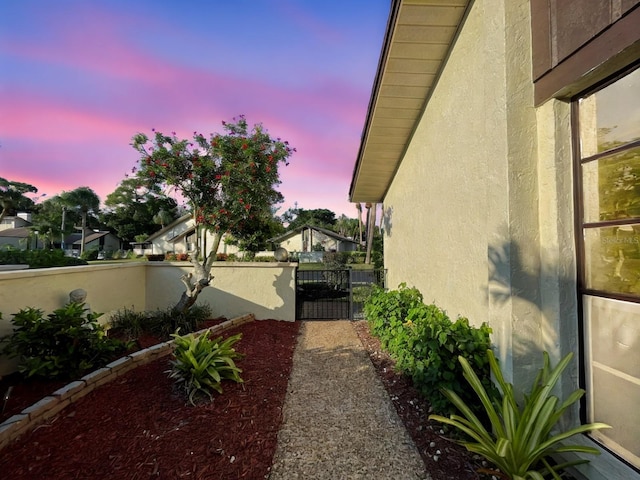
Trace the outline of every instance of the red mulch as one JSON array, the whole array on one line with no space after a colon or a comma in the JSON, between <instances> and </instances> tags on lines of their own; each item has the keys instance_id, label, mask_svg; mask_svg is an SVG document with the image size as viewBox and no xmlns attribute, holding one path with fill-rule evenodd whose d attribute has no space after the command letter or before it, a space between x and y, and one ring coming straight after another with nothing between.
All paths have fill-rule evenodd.
<instances>
[{"instance_id":1,"label":"red mulch","mask_svg":"<svg viewBox=\"0 0 640 480\"><path fill-rule=\"evenodd\" d=\"M264 320L249 323L227 332L225 336L242 331L243 337L234 348L247 356L236 363L243 370L244 383L224 382L222 395L216 395L213 403L202 403L195 407L186 405L185 399L174 393L173 384L165 372L168 368L168 357L137 368L91 393L66 409L49 423L44 424L1 452L0 469L3 478L20 479L138 479L142 478L263 479L269 472L275 450L299 323Z\"/></svg>"},{"instance_id":2,"label":"red mulch","mask_svg":"<svg viewBox=\"0 0 640 480\"><path fill-rule=\"evenodd\" d=\"M176 395L166 374L168 357L138 368L93 392L63 411L59 416L0 452L0 471L4 479L138 479L142 478L247 479L265 479L271 467L296 339L300 323L265 320L247 323L223 335L243 332L243 338L235 347L247 356L237 364L243 369L244 384L223 383L224 393L216 396L213 404L201 404L196 407L187 406L184 399ZM418 395L410 380L395 372L393 360L381 348L378 340L370 335L366 320L353 324L400 416L418 449L433 480L477 480L484 477L475 472L480 466L465 449L447 439L441 434L439 424L428 421L429 404ZM16 386L1 420L21 410L50 393L66 382L36 382L28 385ZM5 393L8 382L0 380L0 394ZM153 337L139 342L145 346L154 342Z\"/></svg>"}]
</instances>

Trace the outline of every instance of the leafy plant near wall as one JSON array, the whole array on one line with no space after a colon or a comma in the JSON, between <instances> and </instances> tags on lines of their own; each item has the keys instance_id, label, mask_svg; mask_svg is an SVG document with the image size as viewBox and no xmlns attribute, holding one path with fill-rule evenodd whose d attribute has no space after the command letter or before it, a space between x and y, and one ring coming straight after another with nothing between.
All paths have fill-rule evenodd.
<instances>
[{"instance_id":1,"label":"leafy plant near wall","mask_svg":"<svg viewBox=\"0 0 640 480\"><path fill-rule=\"evenodd\" d=\"M87 265L87 261L71 257L66 257L61 250L20 250L10 247L0 249L0 264L15 264L28 265L32 268L40 268Z\"/></svg>"},{"instance_id":2,"label":"leafy plant near wall","mask_svg":"<svg viewBox=\"0 0 640 480\"><path fill-rule=\"evenodd\" d=\"M369 322L371 332L379 338L383 348L387 348L388 342L393 338L395 334L403 329L403 324L411 308L423 304L423 297L417 288L408 288L406 283L401 283L397 290L392 290L388 291L381 287L375 287L367 301L364 307L365 315Z\"/></svg>"},{"instance_id":3,"label":"leafy plant near wall","mask_svg":"<svg viewBox=\"0 0 640 480\"><path fill-rule=\"evenodd\" d=\"M211 400L213 390L222 393L221 381L227 379L237 382L244 382L240 376L241 370L235 364L234 360L242 358L242 354L236 351L232 346L241 338L242 334L238 334L230 337L225 340L221 337L214 339L209 339L209 331L205 331L202 335L196 337L192 334L184 336L173 334L175 343L174 358L171 363L172 367L169 372L169 377L175 379L177 384L184 392L191 404L195 405L198 398L205 394Z\"/></svg>"},{"instance_id":4,"label":"leafy plant near wall","mask_svg":"<svg viewBox=\"0 0 640 480\"><path fill-rule=\"evenodd\" d=\"M416 288L407 288L404 283L399 286L398 290L386 291L381 288L376 288L365 304L365 314L370 324L372 333L380 339L382 347L386 349L394 359L398 370L411 377L414 385L429 402L436 412L445 413L456 411L454 405L441 393L441 389L450 389L465 399L473 401L473 392L469 392L464 380L463 371L457 360L458 356L462 356L468 360L481 375L481 382L492 395L497 392L491 381L486 351L490 346L490 328L486 323L477 328L470 325L468 319L461 317L454 322L438 306L423 304L422 295ZM481 405L475 407L477 413L481 413Z\"/></svg>"},{"instance_id":5,"label":"leafy plant near wall","mask_svg":"<svg viewBox=\"0 0 640 480\"><path fill-rule=\"evenodd\" d=\"M18 312L12 320L15 329L11 335L2 337L2 341L7 343L1 352L19 359L18 371L26 377L40 377L49 379L60 378L76 378L87 371L104 366L118 353L127 349L127 345L120 341L107 338L104 328L96 320L102 315L98 313L88 313L83 303L70 303L45 317L42 310L29 307Z\"/></svg>"},{"instance_id":6,"label":"leafy plant near wall","mask_svg":"<svg viewBox=\"0 0 640 480\"><path fill-rule=\"evenodd\" d=\"M149 312L137 312L133 309L123 308L110 317L113 333L133 339L138 337L145 332L157 336L162 339L167 339L178 330L188 333L195 331L202 322L210 318L212 313L210 305L206 303L193 305L187 312L176 312L171 308Z\"/></svg>"},{"instance_id":7,"label":"leafy plant near wall","mask_svg":"<svg viewBox=\"0 0 640 480\"><path fill-rule=\"evenodd\" d=\"M544 363L535 380L529 393L525 395L521 407L517 403L512 385L506 382L492 351L488 349L487 354L491 370L502 392L498 402L493 401L469 363L464 357L458 357L464 371L464 377L477 395L491 424L491 430L487 429L474 413L468 404L453 391L445 389L444 393L463 415L452 415L448 418L438 415L430 415L430 419L454 426L472 439L461 442L469 451L481 455L495 465L500 471L488 470L484 472L500 478L518 480L542 480L549 478L560 480L560 472L570 466L586 462L586 460L556 464L549 461L550 457L557 454L576 452L596 455L600 453L595 447L564 444L569 437L597 429L610 428L607 424L597 423L583 425L561 433L552 432L564 412L584 395L584 389L575 390L561 405L557 397L550 394L574 354L570 353L561 360L555 368L551 368L549 355L544 351Z\"/></svg>"}]
</instances>

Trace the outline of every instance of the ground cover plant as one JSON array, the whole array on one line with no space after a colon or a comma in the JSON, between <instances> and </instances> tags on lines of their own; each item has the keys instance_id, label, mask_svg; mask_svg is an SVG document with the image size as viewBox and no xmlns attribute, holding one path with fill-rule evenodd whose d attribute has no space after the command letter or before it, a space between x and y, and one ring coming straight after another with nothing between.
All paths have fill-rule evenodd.
<instances>
[{"instance_id":1,"label":"ground cover plant","mask_svg":"<svg viewBox=\"0 0 640 480\"><path fill-rule=\"evenodd\" d=\"M188 399L189 403L193 405L205 396L212 400L214 391L221 394L223 390L221 385L223 380L230 380L240 383L244 382L240 376L242 370L236 366L235 360L243 358L242 354L236 351L233 345L241 339L241 333L229 337L225 339L221 336L214 339L209 338L209 330L198 336L191 334L183 336L176 334L172 335L175 344L169 377L175 380L176 384Z\"/></svg>"},{"instance_id":2,"label":"ground cover plant","mask_svg":"<svg viewBox=\"0 0 640 480\"><path fill-rule=\"evenodd\" d=\"M487 354L492 372L501 390L501 399L497 403L489 396L482 383L465 357L458 357L466 379L481 403L492 428L486 428L467 403L451 390L445 389L444 393L463 415L452 415L448 418L440 415L432 415L428 418L453 426L471 439L460 442L470 451L482 455L499 469L484 472L508 480L542 480L549 478L560 480L560 472L570 466L586 462L582 461L554 464L551 458L555 454L575 452L598 455L600 451L593 447L565 444L566 440L575 435L588 432L595 429L611 428L603 423L585 424L557 434L554 429L564 412L584 395L584 389L575 390L562 404L551 392L574 354L569 353L552 369L548 354L544 351L544 363L530 389L519 406L512 385L505 381L492 350L488 350Z\"/></svg>"},{"instance_id":3,"label":"ground cover plant","mask_svg":"<svg viewBox=\"0 0 640 480\"><path fill-rule=\"evenodd\" d=\"M109 363L116 355L127 350L129 345L119 340L108 338L104 328L97 320L102 314L89 312L83 303L72 302L46 316L42 310L30 307L20 310L11 320L15 331L1 339L4 345L1 352L13 358L19 358L18 370L25 378L36 377L51 379L62 378L67 379L76 378L88 371L96 369Z\"/></svg>"},{"instance_id":4,"label":"ground cover plant","mask_svg":"<svg viewBox=\"0 0 640 480\"><path fill-rule=\"evenodd\" d=\"M111 315L109 335L127 340L136 340L144 333L155 336L162 340L167 340L178 330L184 334L195 332L204 321L211 318L212 309L208 303L195 304L189 309L183 312L177 312L170 308L153 311L135 311L134 309L124 308Z\"/></svg>"},{"instance_id":5,"label":"ground cover plant","mask_svg":"<svg viewBox=\"0 0 640 480\"><path fill-rule=\"evenodd\" d=\"M479 327L471 326L466 318L460 317L454 321L441 309L435 305L426 305L423 301L423 296L417 289L401 284L397 290L386 290L377 286L373 291L365 303L365 315L369 322L372 333L379 337L383 348L387 349L396 362L396 368L410 377L414 385L428 400L435 412L444 413L455 411L455 406L446 396L441 393L442 389L451 390L473 405L473 393L467 389L463 370L458 361L458 355L466 358L478 373L481 383L490 395L495 395L496 391L491 380L488 359L485 353L490 346L490 327L484 323ZM482 414L480 405L475 405L476 412Z\"/></svg>"}]
</instances>

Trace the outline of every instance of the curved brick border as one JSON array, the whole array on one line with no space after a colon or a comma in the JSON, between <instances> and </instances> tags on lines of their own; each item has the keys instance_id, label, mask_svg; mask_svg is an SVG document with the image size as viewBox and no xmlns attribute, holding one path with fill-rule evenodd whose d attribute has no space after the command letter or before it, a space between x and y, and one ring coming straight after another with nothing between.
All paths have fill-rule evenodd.
<instances>
[{"instance_id":1,"label":"curved brick border","mask_svg":"<svg viewBox=\"0 0 640 480\"><path fill-rule=\"evenodd\" d=\"M133 353L112 362L104 367L92 372L56 391L0 424L0 450L48 419L54 416L66 407L89 393L98 387L107 383L135 368L172 353L174 346L174 341L170 340ZM194 333L198 336L208 330L213 334L223 332L232 328L255 320L255 315L247 314Z\"/></svg>"}]
</instances>

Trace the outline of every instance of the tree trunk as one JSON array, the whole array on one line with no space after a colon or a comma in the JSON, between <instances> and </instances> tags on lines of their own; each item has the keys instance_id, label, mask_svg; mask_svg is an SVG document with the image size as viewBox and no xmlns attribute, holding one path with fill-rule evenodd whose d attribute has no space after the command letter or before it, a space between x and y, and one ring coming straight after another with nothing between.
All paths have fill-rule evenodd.
<instances>
[{"instance_id":1,"label":"tree trunk","mask_svg":"<svg viewBox=\"0 0 640 480\"><path fill-rule=\"evenodd\" d=\"M221 240L222 234L215 234L213 243L208 255L201 262L199 258L199 249L197 246L191 257L190 261L194 266L193 272L181 276L181 280L185 287L180 299L177 304L173 307L173 311L177 313L184 313L195 304L200 293L205 287L209 286L214 277L210 274L213 262L217 259L217 250Z\"/></svg>"},{"instance_id":2,"label":"tree trunk","mask_svg":"<svg viewBox=\"0 0 640 480\"><path fill-rule=\"evenodd\" d=\"M360 203L357 203L356 206L358 213L359 234L359 247L363 246L362 245L363 239L363 232L362 211L362 207Z\"/></svg>"},{"instance_id":3,"label":"tree trunk","mask_svg":"<svg viewBox=\"0 0 640 480\"><path fill-rule=\"evenodd\" d=\"M367 245L365 261L366 265L371 263L371 256L373 240L375 228L376 216L377 204L374 203L372 206L368 207L367 227L367 231L366 235Z\"/></svg>"},{"instance_id":4,"label":"tree trunk","mask_svg":"<svg viewBox=\"0 0 640 480\"><path fill-rule=\"evenodd\" d=\"M82 256L84 252L85 248L86 236L86 228L87 212L83 211L82 211L81 215L82 221L81 241L80 256Z\"/></svg>"}]
</instances>

